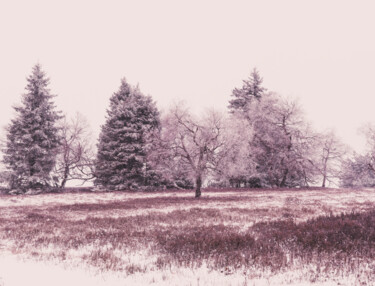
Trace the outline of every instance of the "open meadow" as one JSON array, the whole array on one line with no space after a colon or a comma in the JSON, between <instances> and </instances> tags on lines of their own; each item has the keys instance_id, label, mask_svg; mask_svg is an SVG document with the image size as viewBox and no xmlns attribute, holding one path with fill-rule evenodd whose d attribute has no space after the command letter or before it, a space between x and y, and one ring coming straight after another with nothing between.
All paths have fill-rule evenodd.
<instances>
[{"instance_id":1,"label":"open meadow","mask_svg":"<svg viewBox=\"0 0 375 286\"><path fill-rule=\"evenodd\" d=\"M21 281L34 285L143 285L375 285L375 189L358 190L309 188L305 189L204 189L200 199L195 199L193 191L133 192L71 192L54 194L24 195L15 196L0 195L0 286L20 285Z\"/></svg>"}]
</instances>

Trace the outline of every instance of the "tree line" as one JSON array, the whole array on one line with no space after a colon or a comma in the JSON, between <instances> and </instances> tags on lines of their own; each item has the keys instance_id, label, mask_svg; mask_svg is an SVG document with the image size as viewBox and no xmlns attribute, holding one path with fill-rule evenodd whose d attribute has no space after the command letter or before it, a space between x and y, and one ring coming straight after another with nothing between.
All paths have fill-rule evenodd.
<instances>
[{"instance_id":1,"label":"tree line","mask_svg":"<svg viewBox=\"0 0 375 286\"><path fill-rule=\"evenodd\" d=\"M268 91L263 85L263 81L257 70L253 70L242 86L233 90L226 113L208 110L196 117L183 103L174 104L165 114L161 115L151 97L143 94L137 86L132 86L123 78L118 90L111 96L105 122L102 126L97 145L93 147L88 123L81 114L69 119L58 110L53 101L54 96L48 87L50 81L39 64L33 67L31 75L27 77L26 93L22 95L22 103L15 107L15 116L5 130L6 138L3 147L3 162L8 170L1 173L1 180L6 182L13 193L24 193L32 190L47 191L63 189L69 180L92 181L97 188L105 190L140 190L170 188L195 188L195 196L200 198L202 185L225 187L304 187L319 184L324 187L329 183L336 182L346 187L375 186L375 126L369 125L362 129L368 140L368 151L363 154L350 153L334 132L316 132L310 125L297 101L283 98L276 93Z\"/></svg>"}]
</instances>

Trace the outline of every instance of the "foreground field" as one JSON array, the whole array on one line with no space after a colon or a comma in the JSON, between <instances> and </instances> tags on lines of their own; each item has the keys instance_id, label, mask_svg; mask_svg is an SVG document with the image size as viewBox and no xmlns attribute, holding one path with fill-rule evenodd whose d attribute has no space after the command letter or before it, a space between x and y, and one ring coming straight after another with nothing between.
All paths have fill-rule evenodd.
<instances>
[{"instance_id":1,"label":"foreground field","mask_svg":"<svg viewBox=\"0 0 375 286\"><path fill-rule=\"evenodd\" d=\"M375 191L371 189L355 190L322 189L270 190L227 190L205 189L201 199L195 199L192 191L175 191L148 193L115 192L111 193L79 193L47 194L32 196L0 196L0 286L14 286L20 277L9 273L25 273L19 269L34 269L30 265L38 265L27 280L28 284L35 285L29 279L39 279L35 284L41 286L40 277L46 278L46 285L52 283L46 277L50 273L54 282L58 280L64 285L150 285L307 285L371 285L375 283ZM88 279L82 283L78 279Z\"/></svg>"}]
</instances>

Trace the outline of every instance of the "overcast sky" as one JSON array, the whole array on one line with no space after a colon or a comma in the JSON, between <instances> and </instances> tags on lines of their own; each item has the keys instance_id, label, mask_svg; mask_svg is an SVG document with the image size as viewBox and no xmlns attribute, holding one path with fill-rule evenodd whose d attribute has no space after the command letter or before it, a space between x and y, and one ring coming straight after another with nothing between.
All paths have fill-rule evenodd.
<instances>
[{"instance_id":1,"label":"overcast sky","mask_svg":"<svg viewBox=\"0 0 375 286\"><path fill-rule=\"evenodd\" d=\"M119 88L121 78L126 77L131 84L139 84L141 91L152 96L160 109L166 109L173 100L183 99L196 110L212 107L225 110L233 88L241 86L255 66L260 72L266 88L286 96L299 98L308 118L317 129L334 128L347 144L360 148L362 142L356 130L365 122L375 122L375 36L375 1L350 1L316 0L234 1L123 1L32 1L0 0L0 126L8 124L13 113L12 105L19 103L33 65L39 62L50 78L52 93L57 94L56 103L59 109L69 114L79 111L87 117L96 135L104 122L110 96Z\"/></svg>"}]
</instances>

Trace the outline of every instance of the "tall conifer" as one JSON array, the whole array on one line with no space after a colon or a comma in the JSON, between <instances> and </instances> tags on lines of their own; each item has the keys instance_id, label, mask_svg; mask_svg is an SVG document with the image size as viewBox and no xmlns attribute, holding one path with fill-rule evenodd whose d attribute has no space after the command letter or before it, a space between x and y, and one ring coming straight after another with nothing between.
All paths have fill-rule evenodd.
<instances>
[{"instance_id":1,"label":"tall conifer","mask_svg":"<svg viewBox=\"0 0 375 286\"><path fill-rule=\"evenodd\" d=\"M51 185L51 178L50 174L55 164L57 149L60 144L59 129L56 124L61 117L60 112L55 110L55 106L52 100L54 96L50 92L48 88L49 80L39 64L33 67L31 75L27 79L26 93L22 96L22 105L15 107L16 115L7 128L7 138L4 160L11 172L11 188L21 191L25 191L28 189L40 188L44 189Z\"/></svg>"},{"instance_id":2,"label":"tall conifer","mask_svg":"<svg viewBox=\"0 0 375 286\"><path fill-rule=\"evenodd\" d=\"M229 108L230 112L235 113L239 111L244 113L248 112L250 105L254 98L260 100L262 96L266 90L262 85L263 80L260 76L258 71L254 68L250 75L250 76L247 80L243 80L243 84L242 88L235 88L232 92L231 96L234 98L229 101Z\"/></svg>"},{"instance_id":3,"label":"tall conifer","mask_svg":"<svg viewBox=\"0 0 375 286\"><path fill-rule=\"evenodd\" d=\"M159 130L160 124L159 113L155 104L150 97L142 94L138 87L131 87L124 78L118 91L114 93L110 99L110 106L107 112L106 122L102 127L98 145L98 151L95 170L96 179L95 184L111 190L138 189L150 185L154 174L152 170L152 162L148 162L148 157L153 145L153 136Z\"/></svg>"}]
</instances>

